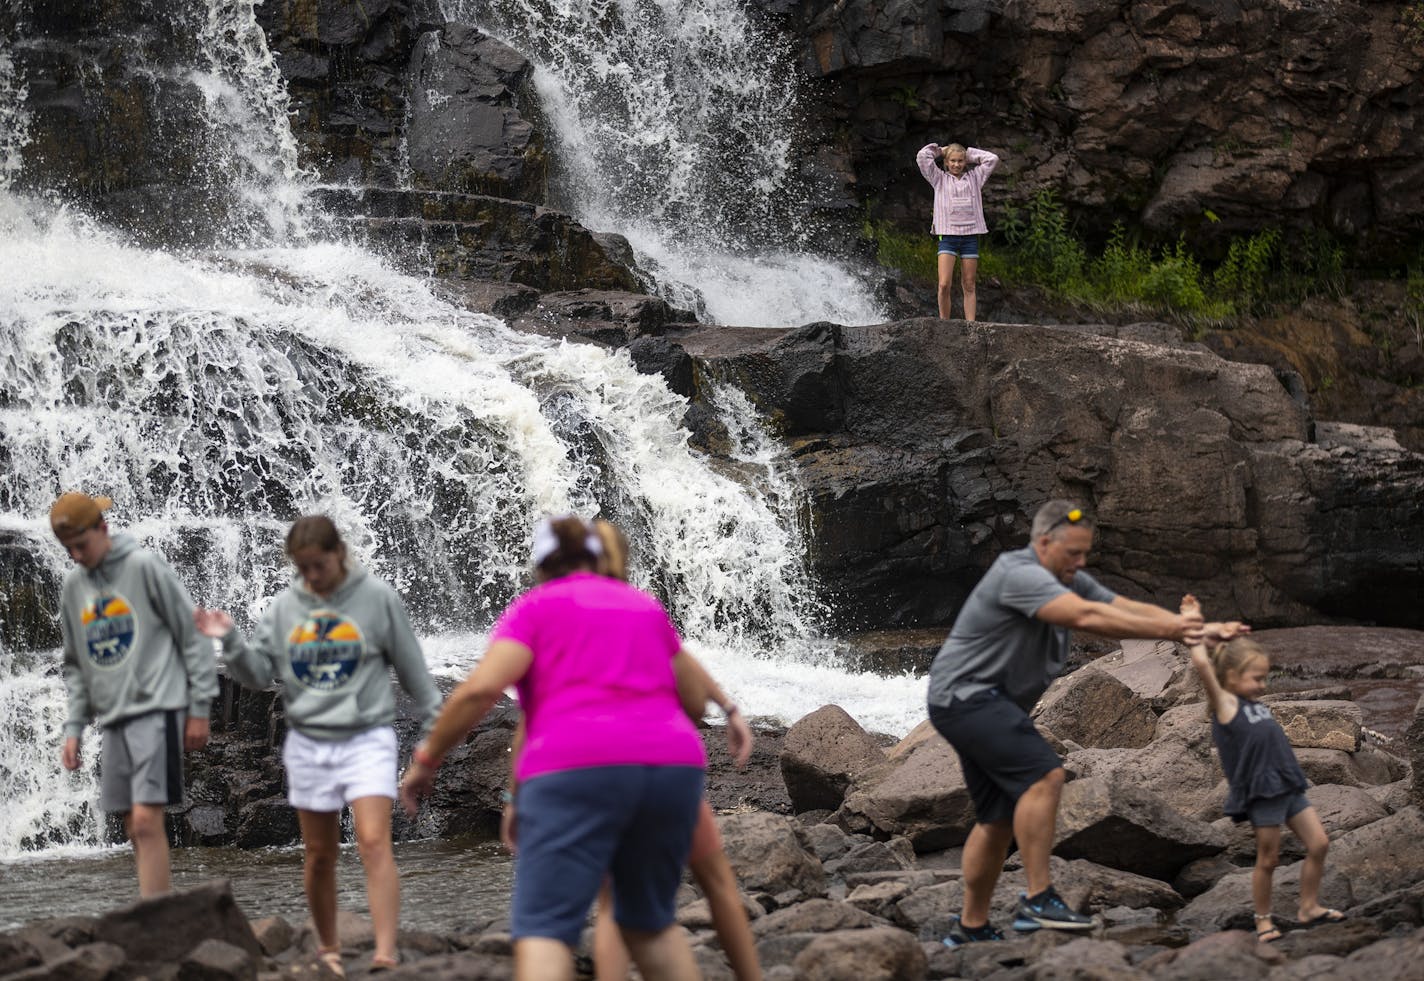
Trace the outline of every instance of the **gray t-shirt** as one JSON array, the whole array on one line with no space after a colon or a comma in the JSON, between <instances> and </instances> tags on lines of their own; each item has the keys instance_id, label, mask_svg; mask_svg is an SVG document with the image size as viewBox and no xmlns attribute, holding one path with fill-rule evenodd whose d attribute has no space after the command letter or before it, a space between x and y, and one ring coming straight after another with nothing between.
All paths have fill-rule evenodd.
<instances>
[{"instance_id":1,"label":"gray t-shirt","mask_svg":"<svg viewBox=\"0 0 1424 981\"><path fill-rule=\"evenodd\" d=\"M928 702L946 708L953 701L996 687L1027 711L1063 669L1070 650L1070 630L1033 618L1042 606L1070 590L1040 563L1031 546L1000 555L968 597L931 667ZM1080 570L1072 582L1071 590L1087 601L1111 603L1117 595Z\"/></svg>"}]
</instances>

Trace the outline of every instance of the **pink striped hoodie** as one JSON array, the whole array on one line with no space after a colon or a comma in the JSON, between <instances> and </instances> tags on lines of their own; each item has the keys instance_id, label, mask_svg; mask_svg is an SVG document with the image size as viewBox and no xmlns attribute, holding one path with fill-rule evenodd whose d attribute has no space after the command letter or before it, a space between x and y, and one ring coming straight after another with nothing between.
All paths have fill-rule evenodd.
<instances>
[{"instance_id":1,"label":"pink striped hoodie","mask_svg":"<svg viewBox=\"0 0 1424 981\"><path fill-rule=\"evenodd\" d=\"M957 178L936 165L935 158L940 149L939 144L929 143L918 152L916 162L923 176L934 187L934 204L932 233L938 235L961 235L986 234L988 230L984 218L981 195L982 188L999 162L999 157L993 153L972 147L965 149L968 166L963 176Z\"/></svg>"}]
</instances>

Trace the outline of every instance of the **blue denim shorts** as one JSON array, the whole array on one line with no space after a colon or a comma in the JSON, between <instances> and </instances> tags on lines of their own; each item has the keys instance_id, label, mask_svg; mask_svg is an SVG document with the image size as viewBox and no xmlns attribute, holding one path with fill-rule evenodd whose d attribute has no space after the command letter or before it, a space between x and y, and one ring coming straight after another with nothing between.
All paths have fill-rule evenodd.
<instances>
[{"instance_id":1,"label":"blue denim shorts","mask_svg":"<svg viewBox=\"0 0 1424 981\"><path fill-rule=\"evenodd\" d=\"M962 258L979 258L978 235L938 235L938 253L953 255Z\"/></svg>"},{"instance_id":2,"label":"blue denim shorts","mask_svg":"<svg viewBox=\"0 0 1424 981\"><path fill-rule=\"evenodd\" d=\"M1253 800L1247 806L1247 817L1253 827L1277 827L1284 824L1292 817L1311 806L1308 800L1303 793L1295 792L1268 798Z\"/></svg>"},{"instance_id":3,"label":"blue denim shorts","mask_svg":"<svg viewBox=\"0 0 1424 981\"><path fill-rule=\"evenodd\" d=\"M615 901L614 920L624 928L655 933L675 923L675 897L688 855L703 792L704 770L685 766L612 766L559 771L530 778L520 786L516 802L517 850L511 917L512 938L536 937L560 940L571 947L577 946L592 903L606 875L612 877Z\"/></svg>"}]
</instances>

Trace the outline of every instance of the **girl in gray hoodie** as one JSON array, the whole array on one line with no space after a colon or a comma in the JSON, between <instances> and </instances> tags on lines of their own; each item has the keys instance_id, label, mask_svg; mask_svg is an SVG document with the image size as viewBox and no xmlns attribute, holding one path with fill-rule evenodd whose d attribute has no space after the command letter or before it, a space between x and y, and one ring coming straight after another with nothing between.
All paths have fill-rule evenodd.
<instances>
[{"instance_id":1,"label":"girl in gray hoodie","mask_svg":"<svg viewBox=\"0 0 1424 981\"><path fill-rule=\"evenodd\" d=\"M403 688L417 704L426 731L438 713L441 700L400 598L390 586L347 561L347 549L331 519L319 515L300 518L290 529L284 545L298 572L295 582L269 604L250 642L242 637L225 611L199 609L194 615L199 632L221 640L228 674L245 686L260 689L280 681L289 727L283 751L288 776L289 800L297 810L305 851L304 885L320 945L319 956L338 976L343 974L336 918L336 863L340 841L340 812L344 803L352 808L359 853L366 872L368 900L376 942L372 970L396 965L400 888L392 851L391 810L396 791L395 699L389 669L393 667Z\"/></svg>"}]
</instances>

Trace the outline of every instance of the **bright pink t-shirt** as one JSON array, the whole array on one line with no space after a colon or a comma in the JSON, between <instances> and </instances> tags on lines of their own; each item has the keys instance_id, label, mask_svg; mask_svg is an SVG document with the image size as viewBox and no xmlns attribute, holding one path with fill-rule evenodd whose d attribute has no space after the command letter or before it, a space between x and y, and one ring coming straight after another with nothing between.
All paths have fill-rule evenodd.
<instances>
[{"instance_id":1,"label":"bright pink t-shirt","mask_svg":"<svg viewBox=\"0 0 1424 981\"><path fill-rule=\"evenodd\" d=\"M534 654L530 667L517 686L527 725L525 745L515 768L519 781L554 771L616 765L672 765L706 767L703 743L678 701L672 660L681 648L681 640L658 600L621 581L580 571L533 588L511 604L494 628L490 641L506 639L520 642Z\"/></svg>"}]
</instances>

